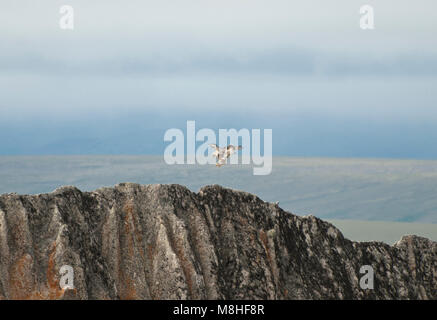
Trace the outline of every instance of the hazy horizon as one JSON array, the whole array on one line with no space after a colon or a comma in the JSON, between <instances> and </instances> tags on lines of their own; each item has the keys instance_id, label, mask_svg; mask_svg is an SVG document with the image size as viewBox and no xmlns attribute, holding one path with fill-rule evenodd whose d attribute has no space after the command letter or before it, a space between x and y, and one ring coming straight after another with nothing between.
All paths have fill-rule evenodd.
<instances>
[{"instance_id":1,"label":"hazy horizon","mask_svg":"<svg viewBox=\"0 0 437 320\"><path fill-rule=\"evenodd\" d=\"M420 0L413 3L391 0L366 2L375 9L375 30L361 30L359 26L361 0L338 0L335 6L324 0L303 1L269 0L213 1L185 0L176 2L167 0L133 0L128 3L112 0L74 0L75 30L59 29L60 6L66 4L57 0L48 0L43 2L3 0L0 4L0 40L3 45L0 55L0 155L45 154L163 154L163 135L168 128L184 128L186 120L195 120L200 128L273 128L273 154L293 156L362 157L437 159L437 109L435 105L437 98L437 43L434 39L437 26L435 1Z\"/></svg>"},{"instance_id":2,"label":"hazy horizon","mask_svg":"<svg viewBox=\"0 0 437 320\"><path fill-rule=\"evenodd\" d=\"M437 200L435 196L437 189L437 161L427 160L404 160L274 157L272 171L269 176L253 176L252 165L227 165L219 169L213 165L167 165L162 156L105 156L0 156L0 193L15 192L25 194L46 193L65 185L73 185L84 191L89 191L106 186L111 186L123 182L131 182L143 184L182 184L194 192L206 185L219 184L223 186L256 194L263 200L273 202L279 201L281 207L299 215L313 214L323 219L344 219L410 222L426 222L437 223Z\"/></svg>"}]
</instances>

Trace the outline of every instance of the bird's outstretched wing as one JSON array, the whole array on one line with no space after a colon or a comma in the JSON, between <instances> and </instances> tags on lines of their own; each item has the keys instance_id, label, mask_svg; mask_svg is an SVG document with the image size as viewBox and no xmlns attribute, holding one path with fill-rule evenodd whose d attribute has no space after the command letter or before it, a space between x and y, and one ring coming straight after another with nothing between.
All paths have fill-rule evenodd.
<instances>
[{"instance_id":1,"label":"bird's outstretched wing","mask_svg":"<svg viewBox=\"0 0 437 320\"><path fill-rule=\"evenodd\" d=\"M230 157L233 154L239 150L243 149L242 148L242 146L240 146L228 145L226 149L226 157Z\"/></svg>"},{"instance_id":2,"label":"bird's outstretched wing","mask_svg":"<svg viewBox=\"0 0 437 320\"><path fill-rule=\"evenodd\" d=\"M215 144L209 144L209 146L215 149L213 155L216 159L216 167L220 167L226 164L227 158L229 157L237 151L242 149L242 146L237 146L229 145L225 148L221 148L219 147Z\"/></svg>"}]
</instances>

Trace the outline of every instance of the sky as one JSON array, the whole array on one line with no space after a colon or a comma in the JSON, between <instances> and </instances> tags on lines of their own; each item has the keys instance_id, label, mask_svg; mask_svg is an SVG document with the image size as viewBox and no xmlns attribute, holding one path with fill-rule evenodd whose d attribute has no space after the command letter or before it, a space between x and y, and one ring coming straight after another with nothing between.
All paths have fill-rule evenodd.
<instances>
[{"instance_id":1,"label":"sky","mask_svg":"<svg viewBox=\"0 0 437 320\"><path fill-rule=\"evenodd\" d=\"M0 155L43 154L162 154L165 147L164 132L171 128L185 128L187 120L195 120L198 128L273 128L273 154L297 156L364 157L437 159L437 89L437 2L429 0L407 1L308 0L304 1L276 0L188 0L124 1L46 0L42 2L22 0L1 0L0 5ZM365 4L373 5L375 12L375 30L361 30L359 8ZM66 4L74 8L75 30L59 29L60 7Z\"/></svg>"}]
</instances>

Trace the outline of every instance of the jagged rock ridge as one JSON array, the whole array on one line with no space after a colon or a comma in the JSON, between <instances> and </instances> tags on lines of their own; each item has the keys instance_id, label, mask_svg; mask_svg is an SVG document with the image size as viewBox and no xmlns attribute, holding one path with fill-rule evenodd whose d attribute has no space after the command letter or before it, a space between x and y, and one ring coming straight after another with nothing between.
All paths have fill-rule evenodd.
<instances>
[{"instance_id":1,"label":"jagged rock ridge","mask_svg":"<svg viewBox=\"0 0 437 320\"><path fill-rule=\"evenodd\" d=\"M313 216L301 217L284 211L276 205L264 202L254 195L217 186L208 186L195 193L180 185L140 185L128 183L84 193L73 187L63 187L49 194L31 195L4 194L0 196L0 299L283 299L437 299L437 243L424 238L408 235L392 246L378 242L357 243L344 238L339 230L332 225ZM372 265L375 273L374 290L366 290L359 288L360 268L364 265ZM62 290L59 285L60 267L68 264L74 268L74 290Z\"/></svg>"}]
</instances>

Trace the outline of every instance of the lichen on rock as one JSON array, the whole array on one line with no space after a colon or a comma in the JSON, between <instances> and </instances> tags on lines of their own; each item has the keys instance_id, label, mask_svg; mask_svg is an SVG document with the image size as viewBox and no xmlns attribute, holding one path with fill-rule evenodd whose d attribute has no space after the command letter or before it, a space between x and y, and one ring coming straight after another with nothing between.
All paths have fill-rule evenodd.
<instances>
[{"instance_id":1,"label":"lichen on rock","mask_svg":"<svg viewBox=\"0 0 437 320\"><path fill-rule=\"evenodd\" d=\"M111 188L103 188L90 192L82 192L74 187L62 187L49 194L29 195L6 194L0 196L0 299L437 299L437 243L417 236L406 236L392 246L378 242L353 242L344 238L340 231L331 224L313 216L303 217L284 211L276 205L263 201L254 195L217 186L205 186L197 194L180 185L143 185L124 183ZM72 265L74 272L74 289L60 289L60 268L64 265ZM359 282L362 265L370 265L374 271L374 289L361 289Z\"/></svg>"}]
</instances>

